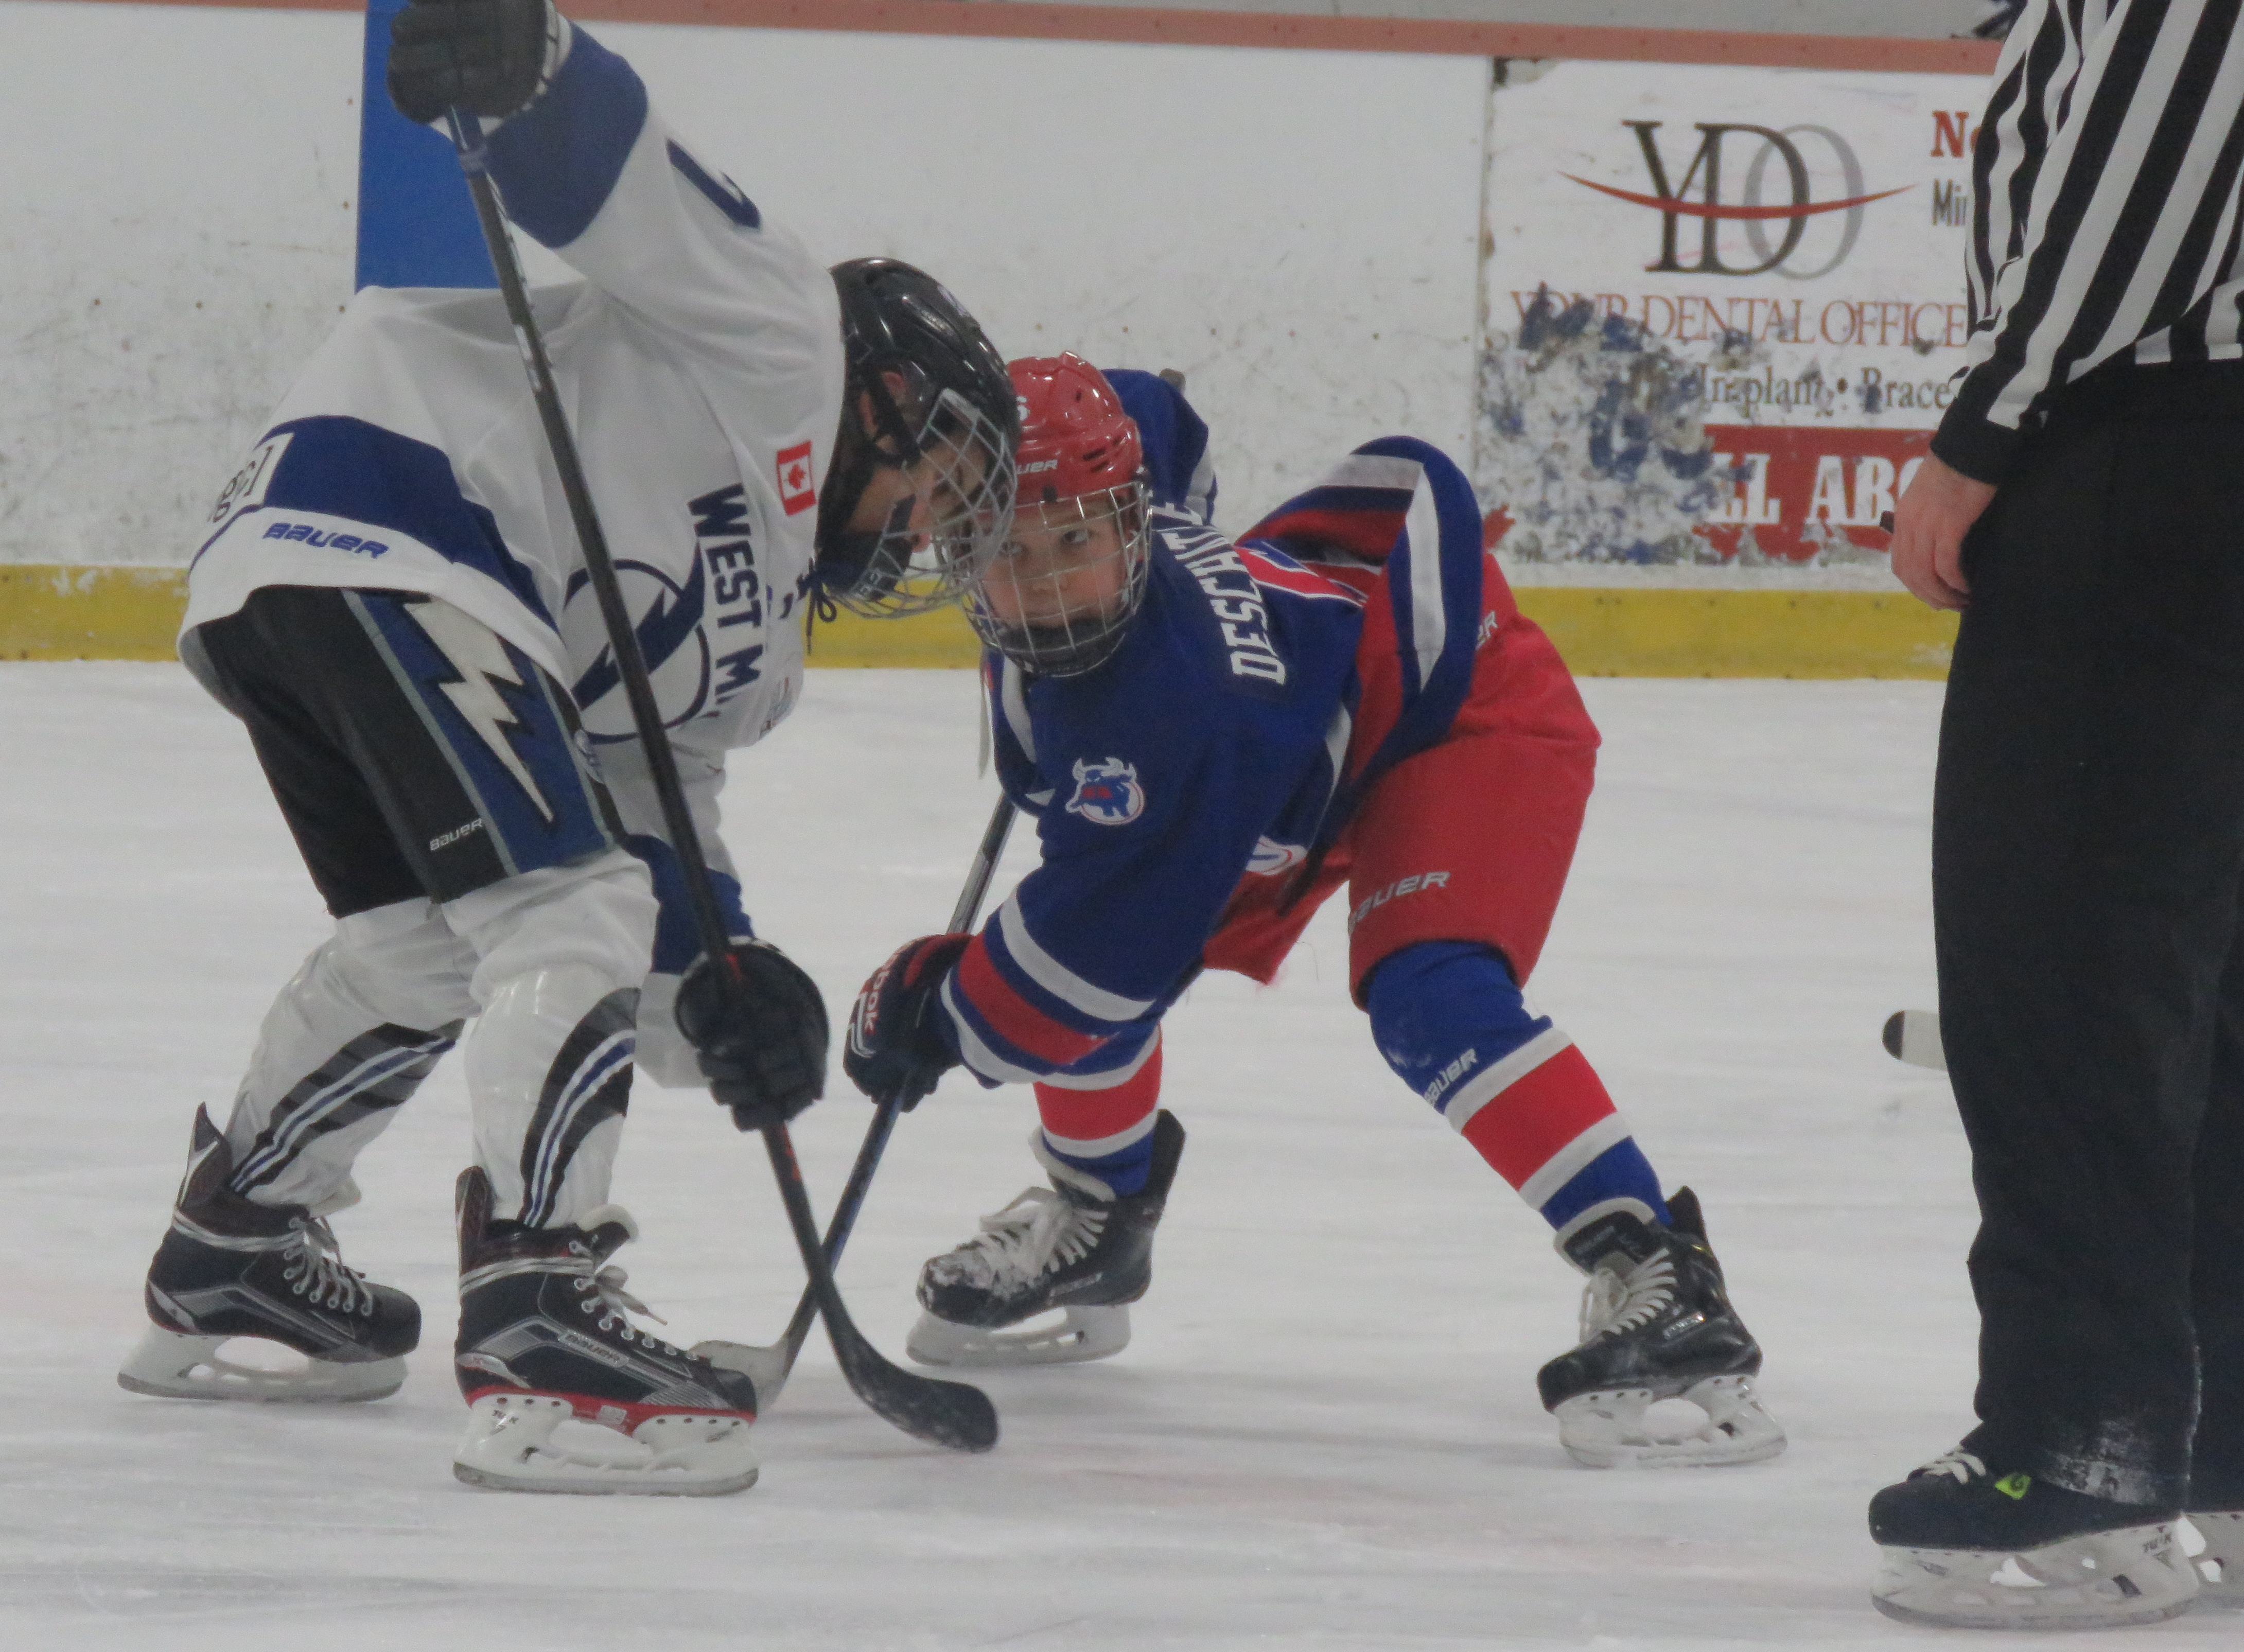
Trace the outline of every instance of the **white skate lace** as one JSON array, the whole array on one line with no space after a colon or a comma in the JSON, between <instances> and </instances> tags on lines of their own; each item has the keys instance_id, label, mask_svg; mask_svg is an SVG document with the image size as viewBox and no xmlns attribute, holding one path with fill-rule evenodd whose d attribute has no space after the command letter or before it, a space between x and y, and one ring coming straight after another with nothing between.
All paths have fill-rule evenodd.
<instances>
[{"instance_id":1,"label":"white skate lace","mask_svg":"<svg viewBox=\"0 0 2244 1652\"><path fill-rule=\"evenodd\" d=\"M1580 1318L1580 1338L1585 1343L1605 1334L1629 1331L1656 1318L1673 1300L1675 1276L1673 1258L1665 1251L1630 1268L1625 1275L1603 1265L1592 1271L1585 1285Z\"/></svg>"},{"instance_id":2,"label":"white skate lace","mask_svg":"<svg viewBox=\"0 0 2244 1652\"><path fill-rule=\"evenodd\" d=\"M943 1276L949 1280L983 1288L1028 1285L1087 1254L1097 1245L1110 1212L1074 1204L1050 1188L1031 1188L1000 1211L979 1218L980 1233L942 1258Z\"/></svg>"},{"instance_id":3,"label":"white skate lace","mask_svg":"<svg viewBox=\"0 0 2244 1652\"><path fill-rule=\"evenodd\" d=\"M362 1274L341 1263L339 1244L324 1218L296 1217L290 1224L295 1233L289 1264L282 1274L297 1294L304 1295L312 1305L348 1313L371 1315L376 1298Z\"/></svg>"},{"instance_id":4,"label":"white skate lace","mask_svg":"<svg viewBox=\"0 0 2244 1652\"><path fill-rule=\"evenodd\" d=\"M1943 1473L1950 1474L1960 1484L1969 1485L1973 1479L1984 1477L1988 1471L1983 1460L1957 1447L1942 1454L1915 1471L1915 1476L1932 1476Z\"/></svg>"},{"instance_id":5,"label":"white skate lace","mask_svg":"<svg viewBox=\"0 0 2244 1652\"><path fill-rule=\"evenodd\" d=\"M664 1318L625 1288L628 1275L621 1266L600 1266L585 1245L571 1242L569 1259L559 1264L554 1271L578 1274L573 1288L587 1296L578 1307L586 1314L598 1313L597 1326L599 1331L619 1335L625 1343L637 1343L664 1354L682 1359L698 1358L631 1324L628 1316L634 1313L666 1324Z\"/></svg>"}]
</instances>

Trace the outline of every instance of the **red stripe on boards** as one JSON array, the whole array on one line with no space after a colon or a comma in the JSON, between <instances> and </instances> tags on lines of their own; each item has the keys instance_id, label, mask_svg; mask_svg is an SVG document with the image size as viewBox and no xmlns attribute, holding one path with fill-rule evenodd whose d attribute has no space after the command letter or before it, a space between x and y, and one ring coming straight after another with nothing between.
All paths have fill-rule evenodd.
<instances>
[{"instance_id":1,"label":"red stripe on boards","mask_svg":"<svg viewBox=\"0 0 2244 1652\"><path fill-rule=\"evenodd\" d=\"M1554 58L1988 75L2000 49L1992 42L1558 24L1514 24L1104 5L1037 4L1020 0L570 0L566 14L586 22L614 22L997 38L1380 52L1492 57ZM364 12L364 0L79 0L83 3L152 3L227 9Z\"/></svg>"}]
</instances>

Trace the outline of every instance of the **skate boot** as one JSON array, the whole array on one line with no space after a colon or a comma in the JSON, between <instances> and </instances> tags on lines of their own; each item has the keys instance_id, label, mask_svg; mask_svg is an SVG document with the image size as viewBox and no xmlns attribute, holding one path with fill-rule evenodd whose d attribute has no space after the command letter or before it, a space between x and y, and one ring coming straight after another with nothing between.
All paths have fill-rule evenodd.
<instances>
[{"instance_id":1,"label":"skate boot","mask_svg":"<svg viewBox=\"0 0 2244 1652\"><path fill-rule=\"evenodd\" d=\"M1058 1160L1045 1147L1041 1129L1031 1137L1031 1150L1051 1177L1051 1187L1029 1189L997 1214L983 1217L977 1237L925 1264L917 1291L925 1311L906 1341L909 1357L926 1365L988 1367L1085 1361L1118 1353L1130 1339L1128 1305L1142 1298L1150 1284L1152 1243L1181 1152L1186 1133L1174 1116L1164 1109L1156 1115L1149 1179L1140 1192L1118 1198L1105 1183ZM1063 1316L1055 1325L1018 1328L1056 1310Z\"/></svg>"},{"instance_id":2,"label":"skate boot","mask_svg":"<svg viewBox=\"0 0 2244 1652\"><path fill-rule=\"evenodd\" d=\"M455 1460L455 1475L466 1483L500 1489L553 1493L713 1495L745 1489L757 1479L758 1467L747 1438L757 1403L750 1379L632 1327L626 1314L648 1311L624 1290L625 1271L603 1264L638 1229L619 1206L600 1206L578 1226L534 1229L492 1218L490 1182L480 1169L460 1177L461 1311L455 1370L472 1417ZM599 1425L613 1438L586 1428L557 1440L557 1431L573 1421Z\"/></svg>"},{"instance_id":3,"label":"skate boot","mask_svg":"<svg viewBox=\"0 0 2244 1652\"><path fill-rule=\"evenodd\" d=\"M1694 1193L1683 1188L1668 1200L1672 1224L1662 1228L1639 1200L1616 1198L1576 1216L1557 1237L1559 1252L1587 1275L1578 1346L1543 1366L1537 1379L1543 1404L1558 1420L1563 1446L1576 1461L1590 1467L1719 1466L1765 1460L1783 1451L1787 1438L1753 1392L1761 1352L1729 1303ZM1658 1400L1686 1400L1706 1414L1700 1425L1678 1431L1653 1426L1646 1412Z\"/></svg>"},{"instance_id":4,"label":"skate boot","mask_svg":"<svg viewBox=\"0 0 2244 1652\"><path fill-rule=\"evenodd\" d=\"M2113 1503L2046 1483L2025 1473L1991 1473L1985 1462L1959 1447L1876 1494L1869 1505L1869 1527L1882 1555L1871 1600L1880 1612L1896 1620L1950 1627L2028 1629L2115 1627L2157 1622L2188 1610L2201 1584L2176 1534L2178 1512Z\"/></svg>"},{"instance_id":5,"label":"skate boot","mask_svg":"<svg viewBox=\"0 0 2244 1652\"><path fill-rule=\"evenodd\" d=\"M191 1157L171 1222L145 1278L145 1298L152 1325L118 1372L118 1385L131 1392L167 1397L252 1401L341 1402L375 1399L395 1392L405 1379L404 1355L417 1345L421 1312L411 1298L395 1288L374 1285L342 1263L329 1224L301 1206L259 1204L228 1188L233 1156L223 1136L199 1108L193 1124ZM307 1357L301 1369L267 1369L221 1358L221 1346L235 1338L276 1343Z\"/></svg>"}]
</instances>

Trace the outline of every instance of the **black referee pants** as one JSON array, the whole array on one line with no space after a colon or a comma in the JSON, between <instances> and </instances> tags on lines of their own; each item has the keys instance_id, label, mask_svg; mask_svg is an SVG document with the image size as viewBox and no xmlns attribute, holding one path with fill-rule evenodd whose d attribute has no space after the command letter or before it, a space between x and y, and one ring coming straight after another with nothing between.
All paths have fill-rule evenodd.
<instances>
[{"instance_id":1,"label":"black referee pants","mask_svg":"<svg viewBox=\"0 0 2244 1652\"><path fill-rule=\"evenodd\" d=\"M2244 1508L2244 362L2108 370L2070 390L1965 545L1972 602L1963 619L1942 722L1933 832L1934 892L1943 1042L1971 1152L1983 1222L1969 1262L1983 1323L1975 1449L1997 1474L2020 1468L2075 1491L2138 1506Z\"/></svg>"}]
</instances>

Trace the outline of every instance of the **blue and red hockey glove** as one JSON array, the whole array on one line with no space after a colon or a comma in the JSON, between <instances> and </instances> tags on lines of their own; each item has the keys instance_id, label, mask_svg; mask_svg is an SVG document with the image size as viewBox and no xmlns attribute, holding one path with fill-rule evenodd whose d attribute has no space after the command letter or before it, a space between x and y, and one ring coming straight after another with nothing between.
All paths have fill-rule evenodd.
<instances>
[{"instance_id":1,"label":"blue and red hockey glove","mask_svg":"<svg viewBox=\"0 0 2244 1652\"><path fill-rule=\"evenodd\" d=\"M855 1000L842 1061L845 1072L862 1091L876 1102L894 1098L904 1111L912 1109L961 1059L943 1021L937 996L943 983L974 937L967 934L953 934L919 938L899 948L867 981Z\"/></svg>"}]
</instances>

